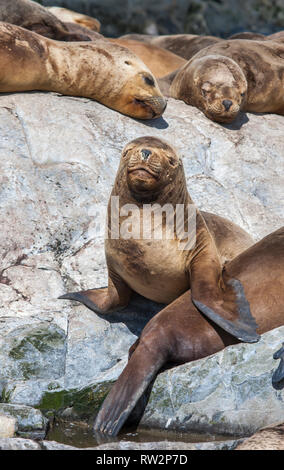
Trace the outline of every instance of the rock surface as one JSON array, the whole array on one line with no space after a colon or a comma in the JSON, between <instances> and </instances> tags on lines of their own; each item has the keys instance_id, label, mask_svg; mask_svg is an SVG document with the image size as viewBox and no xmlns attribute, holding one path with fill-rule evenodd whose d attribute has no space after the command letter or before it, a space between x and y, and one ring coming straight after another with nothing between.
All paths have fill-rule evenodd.
<instances>
[{"instance_id":1,"label":"rock surface","mask_svg":"<svg viewBox=\"0 0 284 470\"><path fill-rule=\"evenodd\" d=\"M39 0L44 6L63 6L98 18L102 24L101 32L106 35L118 35L130 32L154 34L173 34L178 33L209 34L224 37L239 31L253 31L265 33L270 33L284 28L284 8L282 0L256 0L248 2L247 0L200 0L158 0L154 2L149 0L101 0Z\"/></svg>"},{"instance_id":2,"label":"rock surface","mask_svg":"<svg viewBox=\"0 0 284 470\"><path fill-rule=\"evenodd\" d=\"M176 147L183 159L189 190L198 207L227 217L247 230L256 240L284 225L283 189L284 183L283 132L284 116L243 114L234 125L222 126L209 120L198 110L170 98L164 117L157 120L144 122L131 119L90 100L60 96L56 94L35 92L0 95L0 259L0 394L2 402L38 407L46 411L60 410L70 417L88 417L97 411L112 381L117 378L126 363L128 350L145 324L161 307L137 296L126 311L102 317L77 304L56 299L65 291L104 286L107 282L102 224L96 216L99 205L106 206L124 144L137 137L149 134L164 138ZM280 346L282 331L273 334L263 368L258 371L266 384L273 367L271 354ZM196 378L195 365L189 365L180 370L184 380L191 369L190 377ZM228 352L228 362L232 354L242 358L248 346L242 345L236 353ZM235 405L236 409L251 383L246 381ZM251 414L242 413L241 425L236 421L238 429L243 429L244 422ZM280 408L280 401L273 395L272 405Z\"/></svg>"},{"instance_id":3,"label":"rock surface","mask_svg":"<svg viewBox=\"0 0 284 470\"><path fill-rule=\"evenodd\" d=\"M11 438L15 435L17 428L17 419L10 416L3 415L0 411L0 438Z\"/></svg>"},{"instance_id":4,"label":"rock surface","mask_svg":"<svg viewBox=\"0 0 284 470\"><path fill-rule=\"evenodd\" d=\"M47 429L48 423L48 419L43 416L40 410L37 410L31 407L23 405L19 405L4 403L0 403L0 415L5 416L11 420L15 420L16 424L15 433L17 430L17 435L24 437L42 439L46 436ZM11 436L1 436L4 437L13 437ZM1 419L0 422L1 425Z\"/></svg>"}]
</instances>

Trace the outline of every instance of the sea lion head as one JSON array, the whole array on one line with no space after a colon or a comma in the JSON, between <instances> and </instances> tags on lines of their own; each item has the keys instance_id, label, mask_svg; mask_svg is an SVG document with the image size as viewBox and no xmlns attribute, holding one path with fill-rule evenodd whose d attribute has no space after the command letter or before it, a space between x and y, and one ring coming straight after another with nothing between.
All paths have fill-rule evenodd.
<instances>
[{"instance_id":1,"label":"sea lion head","mask_svg":"<svg viewBox=\"0 0 284 470\"><path fill-rule=\"evenodd\" d=\"M116 69L112 72L118 74L117 80L118 82L118 87L112 101L112 107L119 110L122 113L138 119L150 119L160 117L166 108L167 103L160 90L157 81L151 72L143 62L133 53L128 49L122 46L116 44L112 44L112 54L116 59Z\"/></svg>"},{"instance_id":2,"label":"sea lion head","mask_svg":"<svg viewBox=\"0 0 284 470\"><path fill-rule=\"evenodd\" d=\"M176 77L177 82L171 86L176 88L175 93L178 98L183 99L186 103L191 104L199 108L211 120L223 123L229 123L234 120L242 108L245 102L247 93L247 81L243 72L237 63L231 59L223 56L212 55L194 59L186 66L181 71Z\"/></svg>"},{"instance_id":3,"label":"sea lion head","mask_svg":"<svg viewBox=\"0 0 284 470\"><path fill-rule=\"evenodd\" d=\"M163 140L153 137L146 136L138 138L127 144L122 153L121 164L118 172L125 177L127 185L132 196L138 201L144 200L151 201L156 200L161 193L166 193L173 185L177 184L177 179L184 178L183 166L181 160L173 148Z\"/></svg>"}]
</instances>

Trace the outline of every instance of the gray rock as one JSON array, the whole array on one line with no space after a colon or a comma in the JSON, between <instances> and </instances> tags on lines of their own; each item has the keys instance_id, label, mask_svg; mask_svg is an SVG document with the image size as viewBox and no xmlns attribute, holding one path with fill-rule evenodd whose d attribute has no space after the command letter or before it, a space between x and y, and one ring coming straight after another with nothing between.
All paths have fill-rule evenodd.
<instances>
[{"instance_id":1,"label":"gray rock","mask_svg":"<svg viewBox=\"0 0 284 470\"><path fill-rule=\"evenodd\" d=\"M207 432L219 434L236 435L251 435L257 430L272 423L284 421L284 390L276 390L272 387L271 378L276 364L272 356L283 339L284 326L264 334L258 343L250 344L241 344L230 346L216 354L200 360L174 368L159 375L154 384L147 407L140 423L140 427L159 428L170 430Z\"/></svg>"},{"instance_id":2,"label":"gray rock","mask_svg":"<svg viewBox=\"0 0 284 470\"><path fill-rule=\"evenodd\" d=\"M22 437L42 439L46 436L48 421L42 414L41 411L27 406L4 403L0 403L0 415L4 415L16 421L17 426L16 427L17 434ZM11 435L6 437L12 437Z\"/></svg>"},{"instance_id":3,"label":"gray rock","mask_svg":"<svg viewBox=\"0 0 284 470\"><path fill-rule=\"evenodd\" d=\"M153 2L149 0L102 0L39 0L45 6L63 6L98 18L102 24L101 30L103 34L111 36L129 32L153 34L157 33L162 34L186 33L201 34L209 34L224 37L239 31L253 31L265 33L273 32L284 28L284 8L282 0L255 0L251 2L244 0L235 1L231 0L178 0L157 0Z\"/></svg>"},{"instance_id":4,"label":"gray rock","mask_svg":"<svg viewBox=\"0 0 284 470\"><path fill-rule=\"evenodd\" d=\"M0 450L41 450L40 444L30 439L18 438L0 438Z\"/></svg>"},{"instance_id":5,"label":"gray rock","mask_svg":"<svg viewBox=\"0 0 284 470\"><path fill-rule=\"evenodd\" d=\"M176 147L183 159L190 194L199 207L227 217L240 225L257 240L284 224L283 196L284 172L283 148L284 142L283 132L284 116L243 114L234 125L224 126L211 122L198 110L170 98L164 117L153 121L139 121L120 114L88 99L65 97L52 93L39 93L35 92L0 95L0 222L2 229L0 233L0 393L2 402L38 407L45 411L63 412L71 417L90 417L97 411L112 383L119 375L126 364L128 349L140 333L144 325L161 307L139 297L135 298L126 311L99 316L81 305L57 299L63 292L107 285L107 274L104 253L104 240L96 217L97 203L106 206L124 145L134 138L148 134L164 138Z\"/></svg>"}]
</instances>

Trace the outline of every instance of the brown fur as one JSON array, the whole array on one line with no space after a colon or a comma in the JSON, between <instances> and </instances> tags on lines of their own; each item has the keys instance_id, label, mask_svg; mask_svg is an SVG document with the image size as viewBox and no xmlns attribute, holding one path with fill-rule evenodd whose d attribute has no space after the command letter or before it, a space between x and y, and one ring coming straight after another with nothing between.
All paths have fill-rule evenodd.
<instances>
[{"instance_id":1,"label":"brown fur","mask_svg":"<svg viewBox=\"0 0 284 470\"><path fill-rule=\"evenodd\" d=\"M128 364L118 379L102 406L96 419L94 427L94 431L114 435L118 433L137 402L161 368L170 365L175 365L196 360L215 353L227 346L236 343L236 339L218 327L199 313L191 301L191 292L189 290L152 318L147 324L142 332L141 336L130 349L130 356ZM284 324L284 227L268 236L243 252L226 265L225 276L234 277L241 281L250 304L251 310L258 324L258 333L260 334ZM283 439L283 426L273 431L273 441L279 446ZM262 437L266 438L267 434L259 434L258 441L259 446ZM250 449L255 448L253 440ZM249 448L244 443L244 449Z\"/></svg>"},{"instance_id":2,"label":"brown fur","mask_svg":"<svg viewBox=\"0 0 284 470\"><path fill-rule=\"evenodd\" d=\"M176 212L178 205L183 205L184 224L186 232L194 227L188 212L188 205L193 204L187 189L182 162L172 147L162 140L152 137L141 137L129 143L123 151L119 167L109 203L108 236L105 242L106 257L109 273L109 284L107 288L90 290L78 293L65 294L62 298L74 299L80 301L98 313L105 313L127 305L133 291L137 292L141 295L157 302L169 304L184 292L191 286L193 299L207 316L208 308L215 312L214 316L217 323L220 319L225 330L230 322L234 323L240 314L235 292L230 280L224 281L222 274L222 263L234 256L252 243L251 238L224 219L201 213L196 208L196 243L184 249L182 240L176 226L171 239L153 239L153 225L148 235L143 237L141 232L137 233L135 238L122 236L121 232L124 227L126 215L121 213L121 208L128 204L135 204L138 220L132 222L137 231L141 225L145 229L143 218L144 204L158 204L162 207L170 203ZM119 198L119 216L120 236L113 236L111 224L112 220L111 209L114 197ZM248 341L256 341L254 320L251 322L248 335L235 331L236 336L244 338ZM166 234L165 214L160 223L161 231ZM207 226L206 219L211 230Z\"/></svg>"},{"instance_id":3,"label":"brown fur","mask_svg":"<svg viewBox=\"0 0 284 470\"><path fill-rule=\"evenodd\" d=\"M170 87L170 95L202 110L207 117L218 122L230 122L234 120L240 111L247 111L251 112L284 114L284 96L283 92L284 82L284 45L275 41L256 41L240 39L221 42L202 50L191 59L176 75ZM231 103L229 110L224 106L227 102Z\"/></svg>"},{"instance_id":4,"label":"brown fur","mask_svg":"<svg viewBox=\"0 0 284 470\"><path fill-rule=\"evenodd\" d=\"M284 450L284 424L278 424L278 425L266 427L258 431L253 435L237 446L234 450Z\"/></svg>"},{"instance_id":5,"label":"brown fur","mask_svg":"<svg viewBox=\"0 0 284 470\"><path fill-rule=\"evenodd\" d=\"M104 40L99 40L79 43L59 42L48 39L22 28L6 23L0 23L0 54L2 67L0 74L0 92L11 92L33 90L42 90L58 92L67 95L88 97L130 116L143 119L155 118L161 115L165 108L166 102L162 95L154 78L143 62L127 49Z\"/></svg>"},{"instance_id":6,"label":"brown fur","mask_svg":"<svg viewBox=\"0 0 284 470\"><path fill-rule=\"evenodd\" d=\"M35 32L46 37L61 41L82 41L89 40L88 37L81 32L69 32L67 27L54 15L41 5L31 0L0 0L0 21L1 21L13 24Z\"/></svg>"},{"instance_id":7,"label":"brown fur","mask_svg":"<svg viewBox=\"0 0 284 470\"><path fill-rule=\"evenodd\" d=\"M130 34L128 35L122 36L122 38L129 39L134 39L138 41L147 42L153 45L158 46L167 50L181 57L186 60L190 60L194 55L202 49L208 47L208 46L222 41L222 39L216 37L210 36L203 36L187 34L165 35L157 36Z\"/></svg>"},{"instance_id":8,"label":"brown fur","mask_svg":"<svg viewBox=\"0 0 284 470\"><path fill-rule=\"evenodd\" d=\"M55 16L64 23L74 23L89 29L96 32L100 32L101 23L95 18L85 15L79 13L65 8L52 6L54 7L47 7L47 10Z\"/></svg>"},{"instance_id":9,"label":"brown fur","mask_svg":"<svg viewBox=\"0 0 284 470\"><path fill-rule=\"evenodd\" d=\"M260 33L248 32L240 32L242 33L237 33L230 36L228 39L241 39L258 40L266 40L266 36Z\"/></svg>"},{"instance_id":10,"label":"brown fur","mask_svg":"<svg viewBox=\"0 0 284 470\"><path fill-rule=\"evenodd\" d=\"M170 52L160 47L150 44L143 43L138 41L125 39L112 39L108 38L108 40L112 42L120 45L126 47L136 54L147 66L149 68L156 78L162 77L178 69L184 65L186 61L177 55Z\"/></svg>"}]
</instances>

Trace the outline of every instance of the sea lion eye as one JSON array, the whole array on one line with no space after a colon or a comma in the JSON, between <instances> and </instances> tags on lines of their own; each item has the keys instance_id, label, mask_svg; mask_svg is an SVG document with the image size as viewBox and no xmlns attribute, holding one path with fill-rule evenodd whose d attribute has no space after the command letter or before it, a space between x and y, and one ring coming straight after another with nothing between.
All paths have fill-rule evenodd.
<instances>
[{"instance_id":1,"label":"sea lion eye","mask_svg":"<svg viewBox=\"0 0 284 470\"><path fill-rule=\"evenodd\" d=\"M154 81L151 77L147 76L143 76L143 78L146 84L150 86L154 86Z\"/></svg>"},{"instance_id":2,"label":"sea lion eye","mask_svg":"<svg viewBox=\"0 0 284 470\"><path fill-rule=\"evenodd\" d=\"M174 158L170 157L169 160L170 165L175 166L175 162L176 163Z\"/></svg>"},{"instance_id":3,"label":"sea lion eye","mask_svg":"<svg viewBox=\"0 0 284 470\"><path fill-rule=\"evenodd\" d=\"M245 92L244 92L240 94L241 96L241 97L245 96Z\"/></svg>"}]
</instances>

